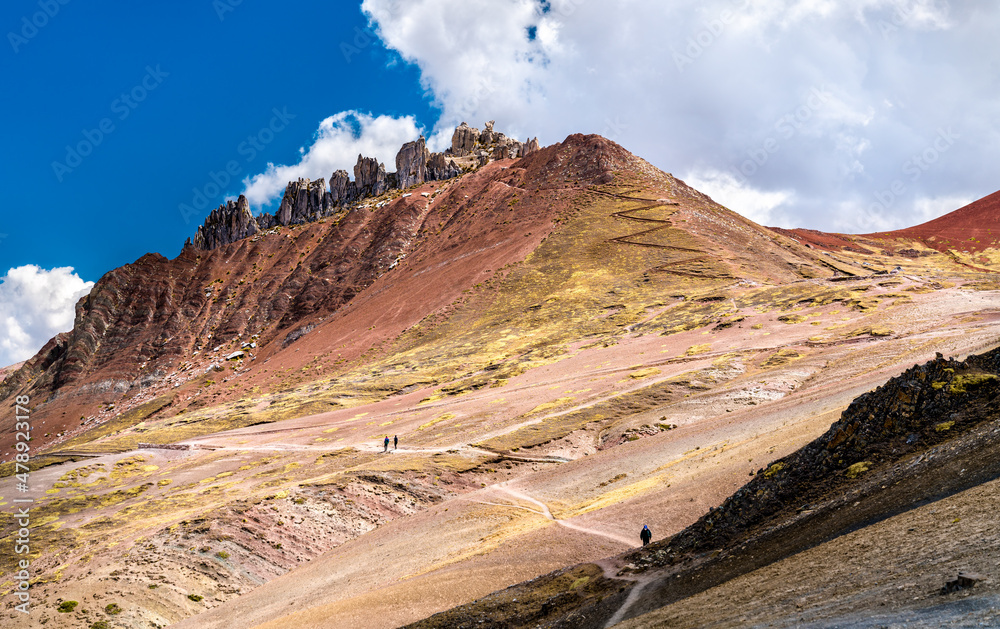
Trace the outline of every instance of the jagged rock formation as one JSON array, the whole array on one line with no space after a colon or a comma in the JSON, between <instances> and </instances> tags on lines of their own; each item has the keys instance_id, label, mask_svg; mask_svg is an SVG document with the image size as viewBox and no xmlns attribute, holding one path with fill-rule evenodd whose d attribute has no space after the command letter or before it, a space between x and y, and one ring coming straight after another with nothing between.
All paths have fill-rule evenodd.
<instances>
[{"instance_id":1,"label":"jagged rock formation","mask_svg":"<svg viewBox=\"0 0 1000 629\"><path fill-rule=\"evenodd\" d=\"M353 202L357 197L357 190L354 182L350 181L348 173L344 170L337 170L331 175L330 186L331 202L335 205L344 205Z\"/></svg>"},{"instance_id":2,"label":"jagged rock formation","mask_svg":"<svg viewBox=\"0 0 1000 629\"><path fill-rule=\"evenodd\" d=\"M326 190L325 180L321 178L313 182L305 178L301 178L294 182L287 184L284 196L276 216L278 224L284 225L305 223L327 213L332 204L330 194Z\"/></svg>"},{"instance_id":3,"label":"jagged rock formation","mask_svg":"<svg viewBox=\"0 0 1000 629\"><path fill-rule=\"evenodd\" d=\"M430 154L426 148L424 136L420 136L419 140L404 144L396 156L396 169L398 184L401 189L417 184L422 183L427 180L427 166Z\"/></svg>"},{"instance_id":4,"label":"jagged rock formation","mask_svg":"<svg viewBox=\"0 0 1000 629\"><path fill-rule=\"evenodd\" d=\"M254 218L243 195L235 202L229 201L213 211L190 243L197 249L210 250L236 241L272 227L307 223L332 214L340 209L364 198L378 196L390 190L404 189L430 181L439 181L457 176L468 170L481 167L494 160L522 157L538 149L537 137L524 144L493 130L495 121L489 121L482 132L463 123L454 131L452 147L443 153L429 153L423 136L402 146L396 157L396 172L388 172L379 160L360 155L353 169L355 180L351 181L346 170L338 170L331 174L329 191L323 178L312 180L303 178L287 185L280 207L273 215L264 213Z\"/></svg>"},{"instance_id":5,"label":"jagged rock formation","mask_svg":"<svg viewBox=\"0 0 1000 629\"><path fill-rule=\"evenodd\" d=\"M444 153L432 153L428 161L426 168L426 177L428 181L435 181L448 179L457 176L463 171L453 160L446 157Z\"/></svg>"},{"instance_id":6,"label":"jagged rock formation","mask_svg":"<svg viewBox=\"0 0 1000 629\"><path fill-rule=\"evenodd\" d=\"M357 163L354 167L355 181L360 196L378 196L387 190L386 172L383 164L379 163L375 158L366 158L359 154Z\"/></svg>"},{"instance_id":7,"label":"jagged rock formation","mask_svg":"<svg viewBox=\"0 0 1000 629\"><path fill-rule=\"evenodd\" d=\"M523 157L535 152L539 150L540 146L537 137L535 137L525 143L522 148L521 156Z\"/></svg>"},{"instance_id":8,"label":"jagged rock formation","mask_svg":"<svg viewBox=\"0 0 1000 629\"><path fill-rule=\"evenodd\" d=\"M260 231L260 227L250 211L246 196L240 195L236 201L228 201L217 209L213 210L203 225L198 227L193 242L194 246L200 249L210 250L222 245L254 235Z\"/></svg>"},{"instance_id":9,"label":"jagged rock formation","mask_svg":"<svg viewBox=\"0 0 1000 629\"><path fill-rule=\"evenodd\" d=\"M474 128L470 128L466 122L462 122L455 130L453 134L451 150L451 154L460 157L469 155L472 151L480 134L478 129ZM492 125L489 130L492 132Z\"/></svg>"}]
</instances>

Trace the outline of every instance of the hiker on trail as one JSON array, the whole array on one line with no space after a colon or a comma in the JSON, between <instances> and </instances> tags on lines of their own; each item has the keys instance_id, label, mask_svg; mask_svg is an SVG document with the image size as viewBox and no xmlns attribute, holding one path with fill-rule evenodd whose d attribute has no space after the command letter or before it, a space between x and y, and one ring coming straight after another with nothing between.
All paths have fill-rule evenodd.
<instances>
[{"instance_id":1,"label":"hiker on trail","mask_svg":"<svg viewBox=\"0 0 1000 629\"><path fill-rule=\"evenodd\" d=\"M649 544L652 535L650 530L646 524L640 532L640 537L642 541L643 546Z\"/></svg>"},{"instance_id":2,"label":"hiker on trail","mask_svg":"<svg viewBox=\"0 0 1000 629\"><path fill-rule=\"evenodd\" d=\"M384 452L388 452L389 439L388 435L386 435L384 439Z\"/></svg>"},{"instance_id":3,"label":"hiker on trail","mask_svg":"<svg viewBox=\"0 0 1000 629\"><path fill-rule=\"evenodd\" d=\"M393 440L394 450L397 449L398 449L398 436L396 435L394 435Z\"/></svg>"}]
</instances>

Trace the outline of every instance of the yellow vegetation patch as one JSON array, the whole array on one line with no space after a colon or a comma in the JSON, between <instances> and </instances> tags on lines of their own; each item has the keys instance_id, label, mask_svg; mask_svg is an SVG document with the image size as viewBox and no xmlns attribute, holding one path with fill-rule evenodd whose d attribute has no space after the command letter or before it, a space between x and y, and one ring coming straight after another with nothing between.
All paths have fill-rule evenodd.
<instances>
[{"instance_id":1,"label":"yellow vegetation patch","mask_svg":"<svg viewBox=\"0 0 1000 629\"><path fill-rule=\"evenodd\" d=\"M529 411L528 415L545 412L566 404L572 402L575 398L571 396L559 398L553 401L541 404Z\"/></svg>"},{"instance_id":2,"label":"yellow vegetation patch","mask_svg":"<svg viewBox=\"0 0 1000 629\"><path fill-rule=\"evenodd\" d=\"M768 358L763 364L764 367L771 367L783 365L793 360L800 359L803 355L795 350L787 348L782 348Z\"/></svg>"},{"instance_id":3,"label":"yellow vegetation patch","mask_svg":"<svg viewBox=\"0 0 1000 629\"><path fill-rule=\"evenodd\" d=\"M416 430L422 430L433 426L438 423L452 419L457 416L453 413L446 413L426 423L419 426Z\"/></svg>"},{"instance_id":4,"label":"yellow vegetation patch","mask_svg":"<svg viewBox=\"0 0 1000 629\"><path fill-rule=\"evenodd\" d=\"M779 316L777 320L780 322L787 324L794 324L804 322L809 318L807 315L800 315L794 314L792 315L787 315Z\"/></svg>"},{"instance_id":5,"label":"yellow vegetation patch","mask_svg":"<svg viewBox=\"0 0 1000 629\"><path fill-rule=\"evenodd\" d=\"M764 475L765 478L770 478L785 468L785 464L779 461L771 465L765 470Z\"/></svg>"},{"instance_id":6,"label":"yellow vegetation patch","mask_svg":"<svg viewBox=\"0 0 1000 629\"><path fill-rule=\"evenodd\" d=\"M592 511L599 510L620 503L627 499L643 494L654 489L662 487L664 483L663 477L654 475L631 484L614 489L604 494L595 500L557 510L550 507L554 516L563 519L572 518Z\"/></svg>"},{"instance_id":7,"label":"yellow vegetation patch","mask_svg":"<svg viewBox=\"0 0 1000 629\"><path fill-rule=\"evenodd\" d=\"M628 378L635 379L640 379L660 374L661 370L655 367L650 367L645 369L641 369L630 373Z\"/></svg>"},{"instance_id":8,"label":"yellow vegetation patch","mask_svg":"<svg viewBox=\"0 0 1000 629\"><path fill-rule=\"evenodd\" d=\"M894 333L893 330L884 327L872 326L865 326L844 334L845 337L850 338L861 336L884 337L890 336Z\"/></svg>"},{"instance_id":9,"label":"yellow vegetation patch","mask_svg":"<svg viewBox=\"0 0 1000 629\"><path fill-rule=\"evenodd\" d=\"M854 464L848 467L843 474L848 478L855 478L868 471L872 463L868 461L862 461Z\"/></svg>"},{"instance_id":10,"label":"yellow vegetation patch","mask_svg":"<svg viewBox=\"0 0 1000 629\"><path fill-rule=\"evenodd\" d=\"M951 429L955 423L954 421L948 421L937 424L934 428L936 432L944 432Z\"/></svg>"},{"instance_id":11,"label":"yellow vegetation patch","mask_svg":"<svg viewBox=\"0 0 1000 629\"><path fill-rule=\"evenodd\" d=\"M686 350L685 355L687 356L691 356L709 352L711 348L710 342L705 344L697 344L690 347Z\"/></svg>"},{"instance_id":12,"label":"yellow vegetation patch","mask_svg":"<svg viewBox=\"0 0 1000 629\"><path fill-rule=\"evenodd\" d=\"M949 392L953 394L965 393L970 389L976 388L987 382L997 381L997 375L982 373L975 373L973 374L963 374L955 377L951 382L949 388Z\"/></svg>"}]
</instances>

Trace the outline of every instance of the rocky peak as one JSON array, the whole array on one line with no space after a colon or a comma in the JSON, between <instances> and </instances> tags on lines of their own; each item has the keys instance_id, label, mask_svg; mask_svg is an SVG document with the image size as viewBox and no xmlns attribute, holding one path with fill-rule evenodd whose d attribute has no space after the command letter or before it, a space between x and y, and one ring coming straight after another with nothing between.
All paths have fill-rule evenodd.
<instances>
[{"instance_id":1,"label":"rocky peak","mask_svg":"<svg viewBox=\"0 0 1000 629\"><path fill-rule=\"evenodd\" d=\"M539 150L540 146L537 137L531 139L524 143L520 156L523 157L535 152Z\"/></svg>"},{"instance_id":2,"label":"rocky peak","mask_svg":"<svg viewBox=\"0 0 1000 629\"><path fill-rule=\"evenodd\" d=\"M192 244L199 249L210 250L239 240L275 226L301 224L334 214L340 208L367 197L378 196L388 191L403 189L429 181L445 180L485 165L492 160L516 158L538 150L537 138L523 144L494 129L495 121L488 121L481 132L464 122L454 130L451 148L441 153L429 153L423 136L402 146L396 156L396 172L386 172L385 166L376 159L359 154L352 182L346 169L331 173L329 190L323 178L313 180L302 178L287 184L280 206L273 215L264 213L255 218L250 211L246 198L241 195L237 201L229 201L214 210L197 232Z\"/></svg>"},{"instance_id":3,"label":"rocky peak","mask_svg":"<svg viewBox=\"0 0 1000 629\"><path fill-rule=\"evenodd\" d=\"M335 205L340 205L349 203L353 201L357 198L357 191L355 183L350 181L347 171L341 169L336 171L331 175L330 182L330 186L331 202Z\"/></svg>"},{"instance_id":4,"label":"rocky peak","mask_svg":"<svg viewBox=\"0 0 1000 629\"><path fill-rule=\"evenodd\" d=\"M463 121L454 131L452 139L451 154L460 157L468 155L473 151L479 137L479 130L475 128L470 128L467 123ZM492 134L492 126L489 128Z\"/></svg>"},{"instance_id":5,"label":"rocky peak","mask_svg":"<svg viewBox=\"0 0 1000 629\"><path fill-rule=\"evenodd\" d=\"M494 136L493 129L495 122L491 120L486 123L484 130L480 133L479 138L479 143L485 145L489 145L493 143L493 138Z\"/></svg>"},{"instance_id":6,"label":"rocky peak","mask_svg":"<svg viewBox=\"0 0 1000 629\"><path fill-rule=\"evenodd\" d=\"M256 234L260 229L251 212L246 197L241 194L236 201L230 200L211 212L203 225L199 226L193 240L194 246L208 250Z\"/></svg>"},{"instance_id":7,"label":"rocky peak","mask_svg":"<svg viewBox=\"0 0 1000 629\"><path fill-rule=\"evenodd\" d=\"M306 178L301 178L294 182L290 182L287 187L276 217L279 225L300 224L314 220L327 211L331 205L330 195L326 190L326 184L323 178L313 181Z\"/></svg>"},{"instance_id":8,"label":"rocky peak","mask_svg":"<svg viewBox=\"0 0 1000 629\"><path fill-rule=\"evenodd\" d=\"M444 180L460 175L462 170L453 159L448 158L444 153L433 153L428 160L426 167L426 179L429 181Z\"/></svg>"},{"instance_id":9,"label":"rocky peak","mask_svg":"<svg viewBox=\"0 0 1000 629\"><path fill-rule=\"evenodd\" d=\"M359 154L357 163L354 168L355 181L359 196L377 196L383 193L387 188L386 180L387 178L384 164L379 163L376 158L366 158Z\"/></svg>"},{"instance_id":10,"label":"rocky peak","mask_svg":"<svg viewBox=\"0 0 1000 629\"><path fill-rule=\"evenodd\" d=\"M423 183L427 179L426 174L428 161L431 155L426 147L424 137L420 136L417 141L405 143L396 156L396 170L399 188L403 189L415 184Z\"/></svg>"}]
</instances>

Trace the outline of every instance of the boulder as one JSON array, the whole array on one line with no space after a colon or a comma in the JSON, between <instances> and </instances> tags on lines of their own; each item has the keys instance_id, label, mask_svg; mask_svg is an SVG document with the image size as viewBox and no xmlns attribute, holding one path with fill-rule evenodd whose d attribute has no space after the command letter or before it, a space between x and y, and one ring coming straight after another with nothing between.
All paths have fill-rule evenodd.
<instances>
[{"instance_id":1,"label":"boulder","mask_svg":"<svg viewBox=\"0 0 1000 629\"><path fill-rule=\"evenodd\" d=\"M964 589L973 587L979 582L983 580L983 576L975 573L960 571L955 579L946 582L940 593L943 595L959 591Z\"/></svg>"},{"instance_id":2,"label":"boulder","mask_svg":"<svg viewBox=\"0 0 1000 629\"><path fill-rule=\"evenodd\" d=\"M525 142L522 148L520 156L526 156L539 150L539 143L537 137L535 137Z\"/></svg>"}]
</instances>

